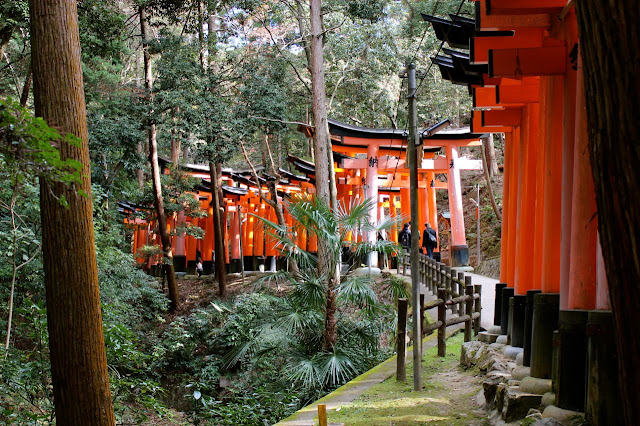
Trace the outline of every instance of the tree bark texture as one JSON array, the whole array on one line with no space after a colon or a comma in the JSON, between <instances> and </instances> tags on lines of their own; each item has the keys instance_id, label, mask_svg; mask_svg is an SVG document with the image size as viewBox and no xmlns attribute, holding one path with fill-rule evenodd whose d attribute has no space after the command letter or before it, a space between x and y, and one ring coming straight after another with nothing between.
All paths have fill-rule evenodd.
<instances>
[{"instance_id":1,"label":"tree bark texture","mask_svg":"<svg viewBox=\"0 0 640 426\"><path fill-rule=\"evenodd\" d=\"M493 142L492 138L488 138L482 140L482 146L480 147L482 156L484 176L487 184L487 190L489 194L492 207L497 218L502 223L502 216L500 210L497 205L494 195L493 190L491 179L491 169L492 167L489 163L489 152L490 150L486 148L489 144L493 149ZM495 161L495 150L491 149L493 152L493 165L495 166L496 170L493 174L497 173L497 169L497 165ZM484 143L488 141L491 143ZM480 201L478 198L478 204Z\"/></svg>"},{"instance_id":2,"label":"tree bark texture","mask_svg":"<svg viewBox=\"0 0 640 426\"><path fill-rule=\"evenodd\" d=\"M490 133L487 138L482 140L482 144L486 158L486 163L488 171L490 177L494 177L498 172L498 165L496 160L495 145L493 139L493 134Z\"/></svg>"},{"instance_id":3,"label":"tree bark texture","mask_svg":"<svg viewBox=\"0 0 640 426\"><path fill-rule=\"evenodd\" d=\"M214 236L215 264L215 273L219 288L219 296L224 297L226 293L226 272L225 251L224 230L226 227L226 222L224 224L222 212L224 208L222 204L219 190L221 186L220 178L221 165L213 162L209 162L211 186L213 210Z\"/></svg>"},{"instance_id":4,"label":"tree bark texture","mask_svg":"<svg viewBox=\"0 0 640 426\"><path fill-rule=\"evenodd\" d=\"M331 205L329 183L328 145L329 133L326 106L326 95L323 58L323 37L321 7L321 0L310 0L311 41L310 45L311 57L312 91L312 107L314 119L314 149L316 180L316 195L321 202ZM335 293L336 284L333 275L330 249L325 241L319 238L318 245L318 275L327 277L327 302L325 313L324 349L329 350L333 347L337 338L335 315L336 308Z\"/></svg>"},{"instance_id":5,"label":"tree bark texture","mask_svg":"<svg viewBox=\"0 0 640 426\"><path fill-rule=\"evenodd\" d=\"M60 184L51 184L41 181L42 254L44 267L51 366L56 420L59 425L115 425L110 391L102 323L96 259L91 196L82 196ZM71 133L81 139L80 147L60 142L60 155L62 159L75 159L83 164L82 181L77 189L91 194L89 149L76 2L60 0L29 0L30 13L35 112L63 134ZM61 206L58 196L67 199L68 207Z\"/></svg>"},{"instance_id":6,"label":"tree bark texture","mask_svg":"<svg viewBox=\"0 0 640 426\"><path fill-rule=\"evenodd\" d=\"M636 424L640 416L640 405L637 400L640 393L640 339L636 326L640 321L640 287L640 210L637 205L640 192L640 119L640 82L637 77L640 64L640 34L637 30L637 23L640 19L640 3L635 0L623 0L615 2L605 2L597 0L582 0L576 3L585 88L591 156L598 211L599 231L609 286L611 307L614 317L620 376L620 396L623 402L626 425Z\"/></svg>"},{"instance_id":7,"label":"tree bark texture","mask_svg":"<svg viewBox=\"0 0 640 426\"><path fill-rule=\"evenodd\" d=\"M158 155L156 135L156 126L150 116L147 124L149 151L149 161L151 165L154 201L163 251L164 270L167 276L168 288L170 303L170 308L173 312L179 305L179 295L173 262L173 258L171 240L168 232L163 200L160 176L160 169L158 161ZM146 38L147 32L147 27L146 14L144 8L140 6L139 10L140 24L143 41L143 52L146 96L150 102L152 98L151 60ZM149 115L153 112L150 108Z\"/></svg>"}]
</instances>

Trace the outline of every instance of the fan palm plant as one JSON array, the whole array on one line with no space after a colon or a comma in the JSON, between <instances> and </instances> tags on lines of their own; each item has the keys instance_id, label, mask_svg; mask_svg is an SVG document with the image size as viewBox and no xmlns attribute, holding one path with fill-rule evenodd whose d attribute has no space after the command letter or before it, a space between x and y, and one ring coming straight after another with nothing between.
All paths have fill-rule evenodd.
<instances>
[{"instance_id":1,"label":"fan palm plant","mask_svg":"<svg viewBox=\"0 0 640 426\"><path fill-rule=\"evenodd\" d=\"M341 255L344 248L350 250L355 256L360 258L372 252L388 255L399 253L400 247L390 240L358 241L354 236L358 233L378 233L400 223L400 217L385 217L373 224L369 219L369 211L377 206L377 201L373 199L353 201L348 205L340 201L334 210L317 197L301 195L287 202L285 206L295 225L293 229L261 218L260 219L275 242L277 247L285 256L295 259L299 269L298 276L287 276L286 271L279 274L290 279L295 288L292 296L300 298L299 302L312 303L316 306L323 298L325 322L323 337L323 349L328 352L332 350L337 338L336 312L338 299L346 303L352 304L370 313L377 304L375 293L370 288L370 278L353 277L342 283L336 281L333 274L320 274L319 271L335 271L341 267ZM296 233L305 229L309 236L314 236L327 247L326 266L321 268L316 255L297 245ZM325 291L321 297L320 290Z\"/></svg>"},{"instance_id":2,"label":"fan palm plant","mask_svg":"<svg viewBox=\"0 0 640 426\"><path fill-rule=\"evenodd\" d=\"M319 273L317 255L296 244L295 233L305 230L310 237L314 236L325 243L329 254L329 272L341 266L341 252L346 248L359 257L374 251L389 255L400 251L399 245L389 241L379 240L374 243L366 241L358 242L354 236L360 232L378 232L399 222L397 218L384 218L374 225L369 221L368 214L375 201L354 202L349 205L340 204L333 210L315 197L303 196L285 203L285 207L297 225L293 229L261 218L262 223L282 254L295 260L298 266L294 274L283 270L262 280L275 279L289 283L289 289L275 316L268 313L258 320L249 337L237 343L225 357L225 366L230 367L240 362L252 362L264 354L282 353L286 377L306 389L312 398L317 397L319 392L336 386L365 371L381 359L380 338L382 333L391 333L394 322L393 309L382 305L371 287L371 276L348 276L343 282L335 282L332 277Z\"/></svg>"}]
</instances>

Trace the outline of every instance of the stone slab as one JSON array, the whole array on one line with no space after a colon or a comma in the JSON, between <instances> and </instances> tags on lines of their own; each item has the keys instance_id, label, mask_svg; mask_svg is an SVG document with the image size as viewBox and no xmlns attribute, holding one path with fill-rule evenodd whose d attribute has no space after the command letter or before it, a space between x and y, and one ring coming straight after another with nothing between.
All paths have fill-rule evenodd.
<instances>
[{"instance_id":1,"label":"stone slab","mask_svg":"<svg viewBox=\"0 0 640 426\"><path fill-rule=\"evenodd\" d=\"M530 409L539 407L543 395L538 395L522 392L518 387L512 387L507 390L504 400L502 417L505 422L512 422L526 417Z\"/></svg>"},{"instance_id":2,"label":"stone slab","mask_svg":"<svg viewBox=\"0 0 640 426\"><path fill-rule=\"evenodd\" d=\"M522 391L543 395L552 392L552 379L544 379L529 377L531 376L522 378L520 386Z\"/></svg>"},{"instance_id":3,"label":"stone slab","mask_svg":"<svg viewBox=\"0 0 640 426\"><path fill-rule=\"evenodd\" d=\"M505 346L508 342L508 336L506 335L501 335L497 338L496 343L505 344Z\"/></svg>"},{"instance_id":4,"label":"stone slab","mask_svg":"<svg viewBox=\"0 0 640 426\"><path fill-rule=\"evenodd\" d=\"M544 394L542 399L541 406L545 407L550 405L554 405L555 403L555 393L551 392L548 392Z\"/></svg>"},{"instance_id":5,"label":"stone slab","mask_svg":"<svg viewBox=\"0 0 640 426\"><path fill-rule=\"evenodd\" d=\"M584 424L584 413L568 410L563 409L555 406L556 405L548 405L544 410L542 414L543 419L548 418L552 418L558 421L560 424L565 425ZM580 418L583 418L581 423Z\"/></svg>"},{"instance_id":6,"label":"stone slab","mask_svg":"<svg viewBox=\"0 0 640 426\"><path fill-rule=\"evenodd\" d=\"M503 348L503 353L506 358L510 359L515 361L518 354L523 352L523 348L510 346L505 346L505 348Z\"/></svg>"},{"instance_id":7,"label":"stone slab","mask_svg":"<svg viewBox=\"0 0 640 426\"><path fill-rule=\"evenodd\" d=\"M517 366L517 367L513 369L511 373L513 378L517 380L521 380L530 375L530 369L529 367Z\"/></svg>"},{"instance_id":8,"label":"stone slab","mask_svg":"<svg viewBox=\"0 0 640 426\"><path fill-rule=\"evenodd\" d=\"M498 325L491 325L487 330L488 333L500 335L501 329L502 328Z\"/></svg>"},{"instance_id":9,"label":"stone slab","mask_svg":"<svg viewBox=\"0 0 640 426\"><path fill-rule=\"evenodd\" d=\"M489 343L495 343L499 336L500 335L487 332L480 332L478 335L478 340L482 342Z\"/></svg>"}]
</instances>

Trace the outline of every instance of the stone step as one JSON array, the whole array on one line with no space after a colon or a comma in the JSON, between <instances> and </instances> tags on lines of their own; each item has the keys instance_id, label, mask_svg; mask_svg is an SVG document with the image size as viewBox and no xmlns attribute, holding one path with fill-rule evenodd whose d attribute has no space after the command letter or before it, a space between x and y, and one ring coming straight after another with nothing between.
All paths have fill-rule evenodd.
<instances>
[{"instance_id":1,"label":"stone step","mask_svg":"<svg viewBox=\"0 0 640 426\"><path fill-rule=\"evenodd\" d=\"M507 389L504 398L502 416L503 420L508 423L526 417L530 409L536 409L541 405L542 395L533 394L521 391L519 387L514 386Z\"/></svg>"},{"instance_id":2,"label":"stone step","mask_svg":"<svg viewBox=\"0 0 640 426\"><path fill-rule=\"evenodd\" d=\"M478 340L482 342L489 343L495 343L499 335L500 334L495 334L491 333L484 331L486 332L480 332L478 335Z\"/></svg>"}]
</instances>

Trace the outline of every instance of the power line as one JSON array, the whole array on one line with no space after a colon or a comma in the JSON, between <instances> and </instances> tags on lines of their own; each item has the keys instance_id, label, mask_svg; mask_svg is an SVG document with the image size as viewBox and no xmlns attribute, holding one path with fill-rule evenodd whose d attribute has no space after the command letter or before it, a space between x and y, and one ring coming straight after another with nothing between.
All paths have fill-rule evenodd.
<instances>
[{"instance_id":1,"label":"power line","mask_svg":"<svg viewBox=\"0 0 640 426\"><path fill-rule=\"evenodd\" d=\"M433 65L433 61L432 61L420 81L414 93L417 94L424 81L427 77ZM436 58L441 51L446 40L448 35L452 28L452 26L450 26L444 36L436 53ZM455 18L459 17L462 8L466 0L462 0L460 3L453 20L455 21Z\"/></svg>"}]
</instances>

